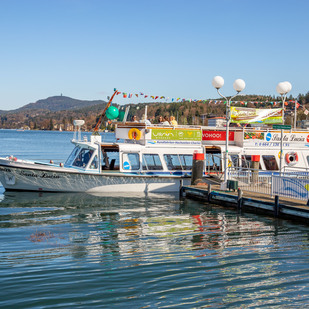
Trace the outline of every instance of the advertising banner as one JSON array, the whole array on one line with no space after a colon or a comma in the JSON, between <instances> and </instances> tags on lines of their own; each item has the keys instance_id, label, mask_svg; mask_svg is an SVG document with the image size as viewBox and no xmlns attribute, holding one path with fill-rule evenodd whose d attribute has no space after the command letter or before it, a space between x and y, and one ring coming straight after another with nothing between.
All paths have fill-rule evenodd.
<instances>
[{"instance_id":1,"label":"advertising banner","mask_svg":"<svg viewBox=\"0 0 309 309\"><path fill-rule=\"evenodd\" d=\"M196 141L201 141L202 137L202 133L201 130L175 129L152 129L151 135L151 139L154 140L177 140Z\"/></svg>"},{"instance_id":2,"label":"advertising banner","mask_svg":"<svg viewBox=\"0 0 309 309\"><path fill-rule=\"evenodd\" d=\"M226 131L203 130L202 136L202 140L205 141L225 141L226 139ZM234 141L234 131L229 131L229 141Z\"/></svg>"},{"instance_id":3,"label":"advertising banner","mask_svg":"<svg viewBox=\"0 0 309 309\"><path fill-rule=\"evenodd\" d=\"M282 108L270 109L258 109L252 108L238 107L232 106L231 109L231 122L234 123L255 123L274 124L278 124L282 123L283 119L283 110Z\"/></svg>"}]
</instances>

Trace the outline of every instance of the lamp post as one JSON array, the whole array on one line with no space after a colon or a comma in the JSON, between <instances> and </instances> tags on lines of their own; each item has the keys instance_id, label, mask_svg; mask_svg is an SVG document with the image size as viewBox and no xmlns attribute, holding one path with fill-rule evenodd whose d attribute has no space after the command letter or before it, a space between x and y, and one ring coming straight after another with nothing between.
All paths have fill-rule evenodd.
<instances>
[{"instance_id":1,"label":"lamp post","mask_svg":"<svg viewBox=\"0 0 309 309\"><path fill-rule=\"evenodd\" d=\"M284 118L284 114L285 102L287 94L287 93L291 91L292 87L291 83L286 81L285 82L281 82L277 84L276 91L281 95L282 103L283 123L283 125L285 121ZM282 172L283 162L283 127L281 130L280 155L280 176Z\"/></svg>"},{"instance_id":2,"label":"lamp post","mask_svg":"<svg viewBox=\"0 0 309 309\"><path fill-rule=\"evenodd\" d=\"M237 93L233 96L232 95L229 99L220 93L219 89L224 85L224 79L220 76L215 76L212 81L212 85L216 88L219 95L226 100L226 141L225 146L224 167L224 182L226 186L228 176L227 172L228 164L228 152L229 134L230 114L230 108L231 100L239 94L245 88L245 84L244 80L240 79L235 80L233 84L233 88L235 89Z\"/></svg>"},{"instance_id":3,"label":"lamp post","mask_svg":"<svg viewBox=\"0 0 309 309\"><path fill-rule=\"evenodd\" d=\"M283 125L285 121L284 118L284 114L285 102L287 94L287 93L291 91L292 87L291 83L287 81L283 82L281 82L277 84L276 90L281 96L282 101L283 117Z\"/></svg>"}]
</instances>

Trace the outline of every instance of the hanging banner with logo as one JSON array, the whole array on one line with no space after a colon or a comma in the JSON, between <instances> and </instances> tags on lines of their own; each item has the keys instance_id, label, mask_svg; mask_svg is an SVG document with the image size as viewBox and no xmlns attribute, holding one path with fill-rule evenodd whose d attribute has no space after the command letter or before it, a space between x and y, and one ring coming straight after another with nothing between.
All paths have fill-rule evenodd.
<instances>
[{"instance_id":1,"label":"hanging banner with logo","mask_svg":"<svg viewBox=\"0 0 309 309\"><path fill-rule=\"evenodd\" d=\"M197 141L201 141L202 137L202 134L200 130L194 130L178 129L174 130L168 129L152 129L151 136L152 140L186 140Z\"/></svg>"},{"instance_id":2,"label":"hanging banner with logo","mask_svg":"<svg viewBox=\"0 0 309 309\"><path fill-rule=\"evenodd\" d=\"M276 123L278 124L283 122L283 110L282 108L272 109L258 109L232 106L231 109L231 122L234 123L257 123L272 124Z\"/></svg>"}]
</instances>

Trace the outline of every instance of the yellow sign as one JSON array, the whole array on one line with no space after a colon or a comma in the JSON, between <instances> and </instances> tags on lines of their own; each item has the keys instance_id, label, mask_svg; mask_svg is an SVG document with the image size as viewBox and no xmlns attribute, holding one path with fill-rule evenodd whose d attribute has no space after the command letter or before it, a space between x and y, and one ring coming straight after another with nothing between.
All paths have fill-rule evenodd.
<instances>
[{"instance_id":1,"label":"yellow sign","mask_svg":"<svg viewBox=\"0 0 309 309\"><path fill-rule=\"evenodd\" d=\"M201 141L202 137L202 135L201 130L183 129L152 129L151 136L152 140L186 140L197 141Z\"/></svg>"}]
</instances>

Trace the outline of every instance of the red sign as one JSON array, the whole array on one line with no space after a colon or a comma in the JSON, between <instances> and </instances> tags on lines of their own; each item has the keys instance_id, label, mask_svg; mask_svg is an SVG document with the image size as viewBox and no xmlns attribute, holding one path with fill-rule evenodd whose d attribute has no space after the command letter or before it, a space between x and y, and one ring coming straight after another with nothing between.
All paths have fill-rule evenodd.
<instances>
[{"instance_id":1,"label":"red sign","mask_svg":"<svg viewBox=\"0 0 309 309\"><path fill-rule=\"evenodd\" d=\"M202 134L202 140L215 141L225 141L226 139L226 131L208 131L204 130ZM229 141L234 141L234 131L229 131Z\"/></svg>"}]
</instances>

